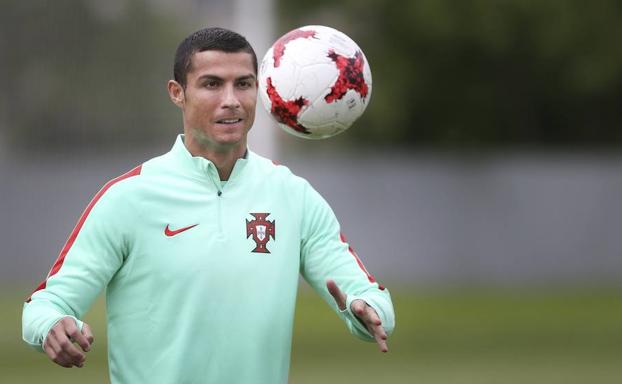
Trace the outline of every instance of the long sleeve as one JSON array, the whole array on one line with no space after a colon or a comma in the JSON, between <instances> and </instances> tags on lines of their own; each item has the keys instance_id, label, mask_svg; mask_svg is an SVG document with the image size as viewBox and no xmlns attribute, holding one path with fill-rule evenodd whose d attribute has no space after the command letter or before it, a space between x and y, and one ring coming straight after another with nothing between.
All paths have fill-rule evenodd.
<instances>
[{"instance_id":1,"label":"long sleeve","mask_svg":"<svg viewBox=\"0 0 622 384\"><path fill-rule=\"evenodd\" d=\"M344 321L352 334L364 340L373 341L373 338L350 310L351 302L360 298L377 311L386 333L391 334L395 325L395 319L393 307L389 291L377 282L374 278L366 269L356 253L349 245L341 233L339 224L332 210L328 204L311 186L307 184L305 193L301 240L301 273L305 279L340 316ZM326 279L333 279L347 296L346 310L340 311L331 295L326 288Z\"/></svg>"},{"instance_id":2,"label":"long sleeve","mask_svg":"<svg viewBox=\"0 0 622 384\"><path fill-rule=\"evenodd\" d=\"M122 196L109 188L129 173L107 183L87 206L64 246L46 279L39 286L23 306L22 325L22 336L25 342L40 350L49 330L63 317L69 316L75 319L78 326L82 327L81 319L91 306L95 299L122 265L126 254L128 242L126 207L122 206Z\"/></svg>"}]
</instances>

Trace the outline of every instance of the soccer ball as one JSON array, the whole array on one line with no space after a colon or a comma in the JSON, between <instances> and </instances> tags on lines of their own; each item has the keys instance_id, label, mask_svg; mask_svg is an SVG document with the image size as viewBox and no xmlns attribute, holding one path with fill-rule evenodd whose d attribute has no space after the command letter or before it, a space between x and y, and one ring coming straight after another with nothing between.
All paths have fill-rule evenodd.
<instances>
[{"instance_id":1,"label":"soccer ball","mask_svg":"<svg viewBox=\"0 0 622 384\"><path fill-rule=\"evenodd\" d=\"M361 116L370 100L372 87L371 71L365 56L356 43L345 34L332 28L323 26L306 26L291 31L279 38L265 55L260 66L259 81L259 94L265 108L283 130L296 136L309 139L323 139L339 134L351 126L357 118Z\"/></svg>"}]
</instances>

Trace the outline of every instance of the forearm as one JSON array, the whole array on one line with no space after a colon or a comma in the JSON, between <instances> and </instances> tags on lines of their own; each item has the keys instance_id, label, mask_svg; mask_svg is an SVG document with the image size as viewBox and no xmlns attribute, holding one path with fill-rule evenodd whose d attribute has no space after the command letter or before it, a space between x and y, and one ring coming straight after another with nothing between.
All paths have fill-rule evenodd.
<instances>
[{"instance_id":1,"label":"forearm","mask_svg":"<svg viewBox=\"0 0 622 384\"><path fill-rule=\"evenodd\" d=\"M341 231L339 224L328 204L313 190L309 187L306 202L305 219L303 223L303 231L301 253L301 272L307 281L322 298L338 312L353 335L365 340L374 341L373 337L366 328L351 311L350 305L352 301L359 299L363 300L377 312L387 335L393 331L395 324L395 318L390 295L387 289L376 281L366 268L354 250L347 242ZM333 280L338 287L347 295L347 305L345 310L340 310L326 287L327 279Z\"/></svg>"}]
</instances>

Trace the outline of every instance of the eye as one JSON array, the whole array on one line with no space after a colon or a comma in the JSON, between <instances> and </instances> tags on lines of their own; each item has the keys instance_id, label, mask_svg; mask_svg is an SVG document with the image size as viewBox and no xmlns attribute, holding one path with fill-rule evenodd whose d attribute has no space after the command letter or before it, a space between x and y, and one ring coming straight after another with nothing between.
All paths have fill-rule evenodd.
<instances>
[{"instance_id":1,"label":"eye","mask_svg":"<svg viewBox=\"0 0 622 384\"><path fill-rule=\"evenodd\" d=\"M220 82L216 80L208 80L204 83L204 87L212 89L213 88L217 88L220 84Z\"/></svg>"},{"instance_id":2,"label":"eye","mask_svg":"<svg viewBox=\"0 0 622 384\"><path fill-rule=\"evenodd\" d=\"M253 85L252 81L250 80L240 80L238 83L238 87L242 89L247 89L252 87Z\"/></svg>"}]
</instances>

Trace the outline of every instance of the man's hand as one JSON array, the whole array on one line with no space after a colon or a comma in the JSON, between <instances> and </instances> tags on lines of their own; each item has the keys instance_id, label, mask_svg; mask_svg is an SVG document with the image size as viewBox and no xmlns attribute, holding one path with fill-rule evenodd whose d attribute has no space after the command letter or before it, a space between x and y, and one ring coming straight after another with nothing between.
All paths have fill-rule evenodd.
<instances>
[{"instance_id":1,"label":"man's hand","mask_svg":"<svg viewBox=\"0 0 622 384\"><path fill-rule=\"evenodd\" d=\"M81 333L73 318L66 317L62 319L51 328L45 340L43 348L50 359L59 365L68 368L75 366L79 367L83 366L86 358L85 354L78 349L74 343L78 344L84 352L88 352L94 340L90 327L85 322Z\"/></svg>"},{"instance_id":2,"label":"man's hand","mask_svg":"<svg viewBox=\"0 0 622 384\"><path fill-rule=\"evenodd\" d=\"M366 327L377 343L381 352L388 352L387 342L386 344L387 336L379 317L375 310L364 301L359 299L356 299L351 304L351 311ZM346 310L346 303L347 295L342 292L333 280L327 280L326 285L329 292L333 297L341 311Z\"/></svg>"}]
</instances>

